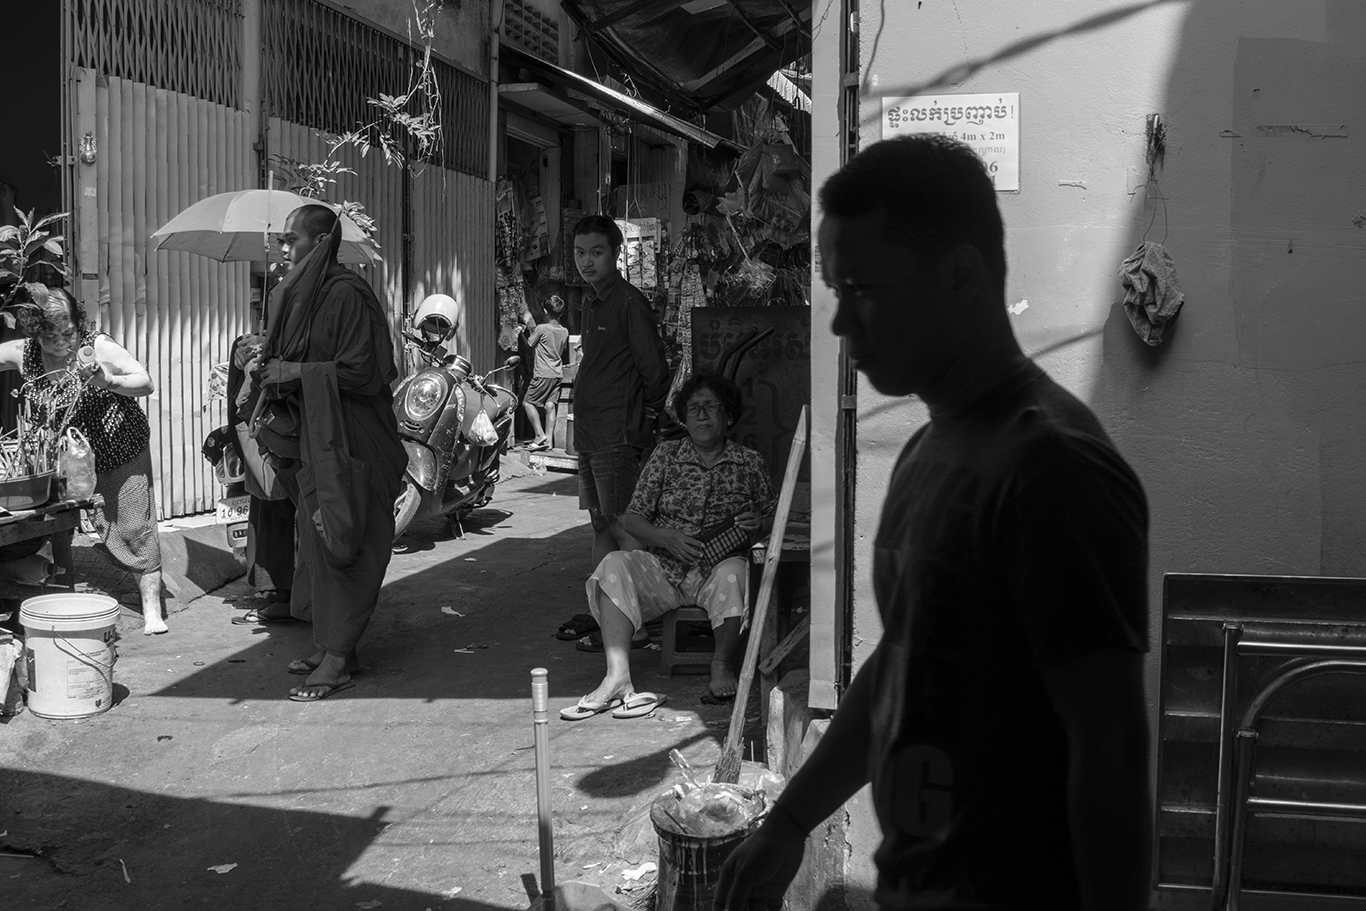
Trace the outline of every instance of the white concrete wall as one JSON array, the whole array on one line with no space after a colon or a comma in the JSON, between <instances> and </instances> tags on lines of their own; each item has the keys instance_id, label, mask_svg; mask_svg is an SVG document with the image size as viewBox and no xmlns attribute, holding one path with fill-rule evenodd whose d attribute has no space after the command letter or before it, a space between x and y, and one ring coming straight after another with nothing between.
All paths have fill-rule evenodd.
<instances>
[{"instance_id":1,"label":"white concrete wall","mask_svg":"<svg viewBox=\"0 0 1366 911\"><path fill-rule=\"evenodd\" d=\"M1145 483L1152 511L1150 699L1155 710L1161 575L1170 571L1366 575L1366 145L1366 51L1366 5L1355 0L1088 0L864 3L860 27L863 143L878 140L881 96L913 93L1020 92L1021 192L999 195L1008 234L1008 302L1030 304L1013 319L1022 343L1050 373L1094 407ZM866 656L879 635L868 579L871 543L889 470L905 439L927 416L917 403L882 399L864 383L859 390L857 591L854 624L856 661ZM1119 264L1145 236L1170 250L1186 293L1186 306L1164 345L1151 350L1137 338L1120 308ZM1145 117L1158 112L1166 123L1168 152L1153 193L1144 193ZM851 864L868 855L877 840L876 826L862 812L854 820ZM852 885L870 872L851 867Z\"/></svg>"}]
</instances>

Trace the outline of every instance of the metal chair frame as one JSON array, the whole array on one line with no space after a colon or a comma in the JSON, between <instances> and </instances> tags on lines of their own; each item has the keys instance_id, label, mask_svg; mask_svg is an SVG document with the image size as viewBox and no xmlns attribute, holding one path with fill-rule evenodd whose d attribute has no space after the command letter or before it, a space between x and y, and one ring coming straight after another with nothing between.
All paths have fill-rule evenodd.
<instances>
[{"instance_id":1,"label":"metal chair frame","mask_svg":"<svg viewBox=\"0 0 1366 911\"><path fill-rule=\"evenodd\" d=\"M1366 804L1260 798L1249 796L1255 771L1255 753L1260 735L1258 727L1268 703L1289 688L1310 679L1330 675L1366 675L1366 646L1285 641L1268 638L1243 638L1244 626L1240 623L1225 623L1220 714L1214 867L1211 908L1215 911L1240 911L1243 856L1249 814L1344 818L1366 822ZM1242 657L1279 657L1288 661L1253 697L1235 727L1233 715L1238 701L1237 662ZM1335 896L1320 893L1317 898L1360 901L1359 896Z\"/></svg>"}]
</instances>

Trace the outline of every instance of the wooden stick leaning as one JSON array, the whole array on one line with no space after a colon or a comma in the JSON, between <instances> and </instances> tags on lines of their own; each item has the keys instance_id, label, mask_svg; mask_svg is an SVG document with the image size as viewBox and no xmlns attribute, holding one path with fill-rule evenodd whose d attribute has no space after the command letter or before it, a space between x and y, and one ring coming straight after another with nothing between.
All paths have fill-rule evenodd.
<instances>
[{"instance_id":1,"label":"wooden stick leaning","mask_svg":"<svg viewBox=\"0 0 1366 911\"><path fill-rule=\"evenodd\" d=\"M747 701L757 666L763 628L772 596L776 574L781 555L784 536L799 469L806 442L807 408L803 405L791 446L776 509L764 565L762 579L750 626L750 634L734 701L728 734L712 778L714 782L737 784L739 778Z\"/></svg>"}]
</instances>

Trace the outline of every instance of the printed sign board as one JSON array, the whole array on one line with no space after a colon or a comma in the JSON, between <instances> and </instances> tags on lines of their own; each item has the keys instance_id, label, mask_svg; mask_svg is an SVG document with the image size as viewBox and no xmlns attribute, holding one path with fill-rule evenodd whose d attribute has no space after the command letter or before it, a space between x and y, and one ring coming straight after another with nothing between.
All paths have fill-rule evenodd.
<instances>
[{"instance_id":1,"label":"printed sign board","mask_svg":"<svg viewBox=\"0 0 1366 911\"><path fill-rule=\"evenodd\" d=\"M938 133L947 135L968 145L983 159L997 191L1019 191L1019 97L1018 93L958 94L924 95L882 99L882 139L907 134Z\"/></svg>"}]
</instances>

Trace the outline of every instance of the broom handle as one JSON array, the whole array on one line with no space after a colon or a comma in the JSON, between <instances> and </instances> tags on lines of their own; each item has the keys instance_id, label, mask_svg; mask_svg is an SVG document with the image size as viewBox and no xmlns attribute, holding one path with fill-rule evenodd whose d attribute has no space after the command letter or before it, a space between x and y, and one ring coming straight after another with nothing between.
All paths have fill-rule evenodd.
<instances>
[{"instance_id":1,"label":"broom handle","mask_svg":"<svg viewBox=\"0 0 1366 911\"><path fill-rule=\"evenodd\" d=\"M767 549L761 584L750 627L750 634L734 701L728 734L713 777L714 782L738 783L748 696L756 669L761 642L782 549L786 526L806 440L807 408L803 405L792 442Z\"/></svg>"},{"instance_id":2,"label":"broom handle","mask_svg":"<svg viewBox=\"0 0 1366 911\"><path fill-rule=\"evenodd\" d=\"M541 878L541 893L544 900L544 909L554 909L554 888L553 831L548 733L549 708L548 703L548 671L544 668L535 668L531 672L539 841Z\"/></svg>"}]
</instances>

